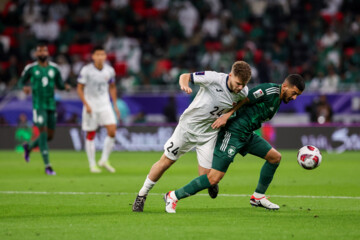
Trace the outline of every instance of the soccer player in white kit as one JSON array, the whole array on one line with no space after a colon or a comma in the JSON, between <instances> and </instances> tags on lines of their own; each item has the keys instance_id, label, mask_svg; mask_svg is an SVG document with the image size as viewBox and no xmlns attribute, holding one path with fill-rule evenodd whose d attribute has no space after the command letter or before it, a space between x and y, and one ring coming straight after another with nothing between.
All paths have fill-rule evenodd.
<instances>
[{"instance_id":1,"label":"soccer player in white kit","mask_svg":"<svg viewBox=\"0 0 360 240\"><path fill-rule=\"evenodd\" d=\"M199 175L207 174L210 171L212 164L213 153L219 129L214 129L210 126L216 119L234 107L238 102L247 97L248 89L246 85L249 81L251 77L251 70L249 65L243 61L238 61L233 64L230 74L209 71L183 74L180 76L179 83L181 90L189 94L193 91L189 86L189 82L200 85L200 89L195 98L181 116L178 124L173 134L164 146L164 153L158 162L153 165L147 177L134 202L132 209L135 212L143 212L145 201L149 192L167 169L181 156L195 147L197 154ZM216 185L208 189L210 197L215 198L218 193L218 186Z\"/></svg>"},{"instance_id":2,"label":"soccer player in white kit","mask_svg":"<svg viewBox=\"0 0 360 240\"><path fill-rule=\"evenodd\" d=\"M108 160L110 154L114 146L116 129L116 118L110 101L109 92L110 94L118 120L120 117L120 113L116 104L117 98L115 80L115 72L113 68L105 63L106 59L106 53L103 47L93 47L92 56L93 63L88 64L82 68L78 77L78 81L77 92L84 105L82 115L82 130L86 132L86 138L85 147L90 167L90 172L95 173L101 172L95 161L95 154L96 152L94 140L97 128L100 126L104 126L107 130L107 136L105 139L101 158L98 163L99 166L104 168L110 172L114 173L115 169L111 165Z\"/></svg>"}]
</instances>

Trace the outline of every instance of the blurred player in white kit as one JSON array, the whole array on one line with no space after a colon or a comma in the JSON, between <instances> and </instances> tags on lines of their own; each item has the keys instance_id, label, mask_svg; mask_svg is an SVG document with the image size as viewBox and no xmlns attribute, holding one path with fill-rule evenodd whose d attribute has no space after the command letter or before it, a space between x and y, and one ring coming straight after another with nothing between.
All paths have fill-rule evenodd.
<instances>
[{"instance_id":1,"label":"blurred player in white kit","mask_svg":"<svg viewBox=\"0 0 360 240\"><path fill-rule=\"evenodd\" d=\"M90 172L95 173L99 173L102 171L98 166L102 167L114 174L116 168L112 167L108 159L114 145L116 130L116 118L120 119L120 113L117 106L117 97L115 81L115 71L111 66L105 63L107 55L103 47L97 45L92 52L92 63L88 64L82 68L78 77L78 82L77 91L80 98L84 105L82 115L82 130L86 132L86 139L85 146L90 168ZM96 165L95 156L96 150L94 140L96 133L96 131L99 126L104 126L107 130L107 135L104 142L101 158ZM114 106L114 111L113 109L110 100L110 95Z\"/></svg>"}]
</instances>

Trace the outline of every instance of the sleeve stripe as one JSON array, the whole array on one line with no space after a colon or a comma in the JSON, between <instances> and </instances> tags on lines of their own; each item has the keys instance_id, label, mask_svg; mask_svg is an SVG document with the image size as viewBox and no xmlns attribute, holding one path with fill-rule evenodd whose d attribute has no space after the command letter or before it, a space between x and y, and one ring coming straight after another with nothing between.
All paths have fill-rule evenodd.
<instances>
[{"instance_id":1,"label":"sleeve stripe","mask_svg":"<svg viewBox=\"0 0 360 240\"><path fill-rule=\"evenodd\" d=\"M191 72L190 77L190 81L193 85L194 83L193 72L192 74Z\"/></svg>"}]
</instances>

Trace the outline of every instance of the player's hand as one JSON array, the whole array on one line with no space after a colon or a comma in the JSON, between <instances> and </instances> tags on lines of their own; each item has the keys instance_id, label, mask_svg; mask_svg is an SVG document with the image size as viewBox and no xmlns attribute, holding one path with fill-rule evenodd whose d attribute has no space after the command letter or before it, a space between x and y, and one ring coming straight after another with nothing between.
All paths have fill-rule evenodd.
<instances>
[{"instance_id":1,"label":"player's hand","mask_svg":"<svg viewBox=\"0 0 360 240\"><path fill-rule=\"evenodd\" d=\"M65 83L65 89L66 91L70 91L71 89L71 88L70 84Z\"/></svg>"},{"instance_id":2,"label":"player's hand","mask_svg":"<svg viewBox=\"0 0 360 240\"><path fill-rule=\"evenodd\" d=\"M181 86L181 90L187 93L187 94L191 94L192 93L192 89L188 86Z\"/></svg>"},{"instance_id":3,"label":"player's hand","mask_svg":"<svg viewBox=\"0 0 360 240\"><path fill-rule=\"evenodd\" d=\"M91 115L92 111L91 107L87 104L85 105L86 111L89 115L90 113Z\"/></svg>"},{"instance_id":4,"label":"player's hand","mask_svg":"<svg viewBox=\"0 0 360 240\"><path fill-rule=\"evenodd\" d=\"M214 129L217 129L221 127L225 126L228 119L231 115L229 116L226 114L225 114L221 116L210 126Z\"/></svg>"},{"instance_id":5,"label":"player's hand","mask_svg":"<svg viewBox=\"0 0 360 240\"><path fill-rule=\"evenodd\" d=\"M23 88L23 92L28 95L29 94L31 93L31 87L29 86L24 86Z\"/></svg>"}]
</instances>

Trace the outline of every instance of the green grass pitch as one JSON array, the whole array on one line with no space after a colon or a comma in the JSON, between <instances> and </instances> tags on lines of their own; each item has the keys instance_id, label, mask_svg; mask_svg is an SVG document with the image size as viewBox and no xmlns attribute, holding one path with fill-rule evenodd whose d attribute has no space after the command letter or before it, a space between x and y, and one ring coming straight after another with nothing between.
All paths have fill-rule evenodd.
<instances>
[{"instance_id":1,"label":"green grass pitch","mask_svg":"<svg viewBox=\"0 0 360 240\"><path fill-rule=\"evenodd\" d=\"M253 240L270 239L347 239L360 239L360 159L358 151L341 154L323 154L323 161L320 167L310 171L303 169L296 163L296 151L282 151L283 160L267 193L272 201L280 205L280 211L268 211L264 209L250 207L249 198L256 186L263 161L253 156L237 157L220 184L220 196L216 199L211 199L204 190L198 195L179 201L176 214L168 214L164 212L163 193L182 186L197 176L196 153L190 153L181 158L163 177L154 188L148 197L144 213L132 213L131 206L135 197L153 163L160 157L161 153L157 152L136 153L114 152L111 156L111 161L118 171L114 174L104 172L97 174L91 174L88 169L87 159L84 152L62 151L50 151L50 158L58 176L45 176L40 153L32 153L31 163L25 163L21 154L8 151L0 151L0 239L112 239L249 239Z\"/></svg>"}]
</instances>

